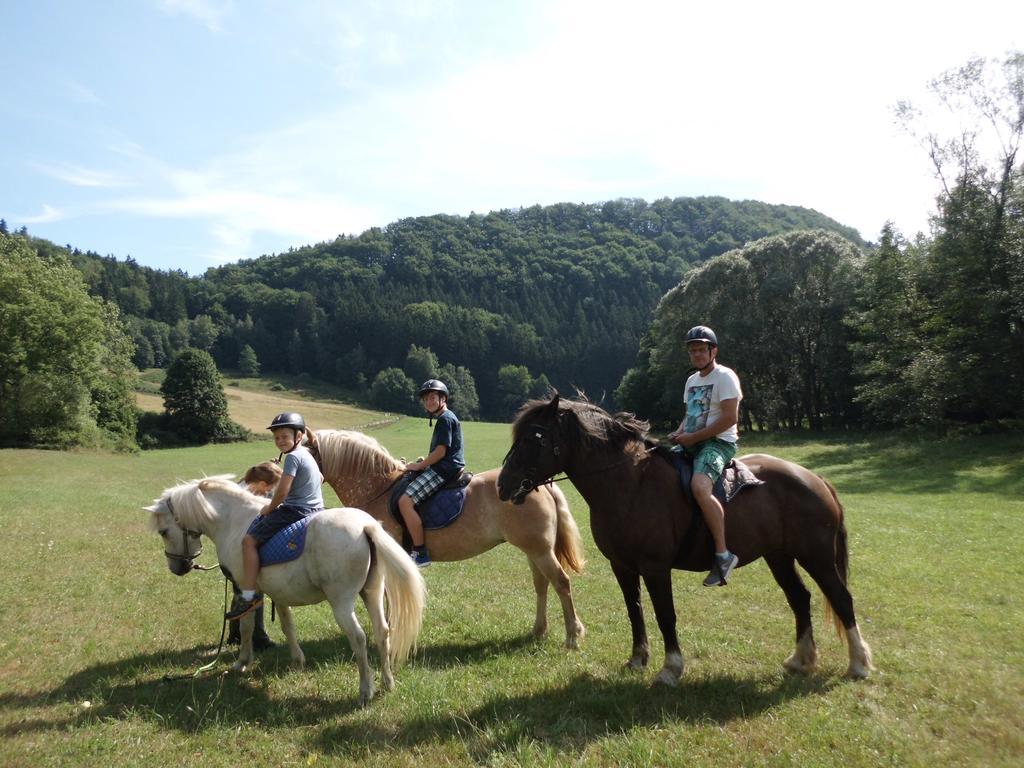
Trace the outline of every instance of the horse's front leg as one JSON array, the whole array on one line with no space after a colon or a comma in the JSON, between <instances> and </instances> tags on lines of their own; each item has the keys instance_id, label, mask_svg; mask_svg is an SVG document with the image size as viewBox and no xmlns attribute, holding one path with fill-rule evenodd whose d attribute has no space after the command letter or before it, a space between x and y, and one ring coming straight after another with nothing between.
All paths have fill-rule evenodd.
<instances>
[{"instance_id":1,"label":"horse's front leg","mask_svg":"<svg viewBox=\"0 0 1024 768\"><path fill-rule=\"evenodd\" d=\"M250 611L247 615L242 617L239 621L240 643L238 656L233 666L234 671L244 672L249 664L253 661L254 655L252 640L253 633L255 625L255 611Z\"/></svg>"},{"instance_id":2,"label":"horse's front leg","mask_svg":"<svg viewBox=\"0 0 1024 768\"><path fill-rule=\"evenodd\" d=\"M661 571L644 574L644 580L653 605L659 627L663 637L665 652L664 665L652 682L675 686L683 673L684 665L676 629L676 616L672 591L672 573L668 567Z\"/></svg>"},{"instance_id":3,"label":"horse's front leg","mask_svg":"<svg viewBox=\"0 0 1024 768\"><path fill-rule=\"evenodd\" d=\"M280 603L275 603L276 610L280 617L282 630L286 638L290 654L292 666L296 668L303 668L305 661L304 655L298 643L295 630L294 619L291 607Z\"/></svg>"},{"instance_id":4,"label":"horse's front leg","mask_svg":"<svg viewBox=\"0 0 1024 768\"><path fill-rule=\"evenodd\" d=\"M649 659L649 648L641 599L639 574L620 564L612 563L612 569L618 583L623 596L632 632L633 644L631 657L624 667L629 670L640 670L647 666Z\"/></svg>"}]
</instances>

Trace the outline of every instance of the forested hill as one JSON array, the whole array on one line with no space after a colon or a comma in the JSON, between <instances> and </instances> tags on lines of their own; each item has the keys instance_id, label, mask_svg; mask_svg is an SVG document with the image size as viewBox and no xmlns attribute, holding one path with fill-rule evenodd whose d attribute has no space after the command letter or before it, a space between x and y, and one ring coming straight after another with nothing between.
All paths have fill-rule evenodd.
<instances>
[{"instance_id":1,"label":"forested hill","mask_svg":"<svg viewBox=\"0 0 1024 768\"><path fill-rule=\"evenodd\" d=\"M184 344L208 348L222 367L235 368L246 345L250 345L263 372L290 370L368 390L383 370L405 367L411 345L431 350L442 365L475 383L481 416L502 419L530 388L549 382L562 389L580 387L593 396L612 392L636 357L639 339L650 325L652 309L692 265L766 235L814 227L834 231L861 246L857 232L809 209L707 197L542 206L463 217L441 215L406 219L353 236L213 269L198 279L76 251L72 256L92 292L119 303L139 348L137 363L163 365Z\"/></svg>"}]
</instances>

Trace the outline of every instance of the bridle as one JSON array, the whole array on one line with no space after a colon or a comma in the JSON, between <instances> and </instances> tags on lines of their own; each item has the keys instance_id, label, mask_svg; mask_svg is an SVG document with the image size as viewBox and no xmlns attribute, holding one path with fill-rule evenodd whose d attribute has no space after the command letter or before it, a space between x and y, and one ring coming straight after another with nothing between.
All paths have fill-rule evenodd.
<instances>
[{"instance_id":1,"label":"bridle","mask_svg":"<svg viewBox=\"0 0 1024 768\"><path fill-rule=\"evenodd\" d=\"M522 434L513 444L502 461L502 467L506 466L509 460L528 439L536 442L537 450L534 456L539 458L551 431L550 427L538 424L528 424ZM520 498L544 485L569 479L567 474L557 477L552 476L544 480L533 479L540 473L536 461L525 469L523 478L511 498ZM635 461L635 457L628 455L606 466L580 473L575 473L574 477L581 478L604 473L618 466ZM561 444L556 440L552 440L551 454L556 457L561 456ZM647 454L655 450L658 446L650 446L643 452ZM555 429L555 435L560 435L560 431Z\"/></svg>"},{"instance_id":2,"label":"bridle","mask_svg":"<svg viewBox=\"0 0 1024 768\"><path fill-rule=\"evenodd\" d=\"M165 548L165 556L173 561L188 563L190 570L212 570L217 566L203 566L193 563L203 552L201 532L183 527L174 510L169 495L164 501L172 517L182 532L182 541L184 554L171 553ZM199 541L199 548L195 553L190 555L188 542L189 538Z\"/></svg>"},{"instance_id":3,"label":"bridle","mask_svg":"<svg viewBox=\"0 0 1024 768\"><path fill-rule=\"evenodd\" d=\"M512 445L502 461L502 466L505 467L518 450L525 445L528 439L534 441L537 449L534 456L539 458L551 431L549 427L537 424L528 424L517 440ZM525 469L519 488L512 494L512 498L520 498L535 490L541 485L556 482L567 479L567 475L560 478L550 477L544 480L537 480L533 479L539 474L539 468L536 462ZM561 453L561 445L552 439L551 454L557 458Z\"/></svg>"}]
</instances>

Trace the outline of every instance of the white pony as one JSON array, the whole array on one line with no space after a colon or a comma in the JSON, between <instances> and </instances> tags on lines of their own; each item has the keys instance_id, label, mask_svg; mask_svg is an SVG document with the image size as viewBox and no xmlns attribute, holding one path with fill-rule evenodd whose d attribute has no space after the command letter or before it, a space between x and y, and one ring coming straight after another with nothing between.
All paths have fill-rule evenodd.
<instances>
[{"instance_id":1,"label":"white pony","mask_svg":"<svg viewBox=\"0 0 1024 768\"><path fill-rule=\"evenodd\" d=\"M381 661L381 685L389 691L394 683L392 668L408 658L421 628L426 593L424 579L407 554L369 514L351 507L321 511L310 521L303 555L292 561L260 568L258 588L274 600L294 664L301 667L306 659L296 641L291 606L330 602L337 622L347 636L357 660L360 678L360 706L367 705L374 695L374 682L367 655L366 635L355 614L355 599L361 595L370 616ZM162 536L169 570L182 576L194 569L193 561L202 551L200 536L205 535L214 541L220 561L233 574L243 573L241 540L266 501L241 488L226 475L191 481L168 489L149 507L149 528ZM252 659L253 613L241 620L241 647L234 668L243 672ZM385 618L385 591L389 608Z\"/></svg>"}]
</instances>

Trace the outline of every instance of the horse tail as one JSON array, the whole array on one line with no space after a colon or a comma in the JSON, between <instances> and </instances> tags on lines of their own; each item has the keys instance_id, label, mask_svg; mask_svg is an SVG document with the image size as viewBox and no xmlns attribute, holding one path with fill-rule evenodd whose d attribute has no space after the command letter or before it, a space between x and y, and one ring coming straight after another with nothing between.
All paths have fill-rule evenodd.
<instances>
[{"instance_id":1,"label":"horse tail","mask_svg":"<svg viewBox=\"0 0 1024 768\"><path fill-rule=\"evenodd\" d=\"M835 547L835 565L840 579L844 585L848 586L849 570L848 536L845 525L844 510L834 486L822 477L821 479L828 489L838 509L839 516ZM839 636L844 637L845 629L840 618L836 613L830 602L826 597L825 602L825 620L833 623Z\"/></svg>"},{"instance_id":2,"label":"horse tail","mask_svg":"<svg viewBox=\"0 0 1024 768\"><path fill-rule=\"evenodd\" d=\"M545 486L553 498L556 506L556 538L554 548L555 556L564 570L570 570L578 574L582 572L585 565L585 559L583 555L581 538L577 524L571 513L568 502L562 490L553 484Z\"/></svg>"},{"instance_id":3,"label":"horse tail","mask_svg":"<svg viewBox=\"0 0 1024 768\"><path fill-rule=\"evenodd\" d=\"M376 550L376 560L383 573L385 592L387 599L387 618L390 629L390 660L395 667L404 662L415 649L418 635L421 629L426 597L426 586L422 575L409 556L395 540L385 532L379 522L366 523L364 531Z\"/></svg>"}]
</instances>

